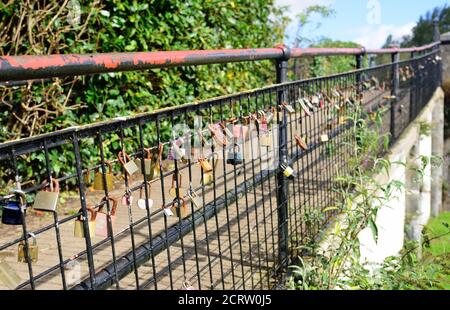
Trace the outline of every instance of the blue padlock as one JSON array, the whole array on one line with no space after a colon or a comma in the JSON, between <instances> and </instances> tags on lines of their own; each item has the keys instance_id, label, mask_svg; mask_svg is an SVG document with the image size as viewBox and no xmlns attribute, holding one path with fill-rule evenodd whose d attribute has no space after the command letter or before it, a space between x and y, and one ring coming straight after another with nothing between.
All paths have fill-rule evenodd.
<instances>
[{"instance_id":1,"label":"blue padlock","mask_svg":"<svg viewBox=\"0 0 450 310\"><path fill-rule=\"evenodd\" d=\"M9 200L6 206L3 207L2 218L2 223L9 225L19 225L23 224L22 209L26 207L26 200L25 193L20 190L13 190L10 194L14 195L17 200Z\"/></svg>"}]
</instances>

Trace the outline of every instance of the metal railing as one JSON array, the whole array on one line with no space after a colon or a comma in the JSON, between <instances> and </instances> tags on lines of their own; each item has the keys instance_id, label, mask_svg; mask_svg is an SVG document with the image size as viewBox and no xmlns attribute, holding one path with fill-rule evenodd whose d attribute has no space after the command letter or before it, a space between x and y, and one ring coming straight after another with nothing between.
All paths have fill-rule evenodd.
<instances>
[{"instance_id":1,"label":"metal railing","mask_svg":"<svg viewBox=\"0 0 450 310\"><path fill-rule=\"evenodd\" d=\"M197 289L237 289L272 288L277 284L279 275L301 251L300 246L318 238L320 232L335 215L333 211L325 211L338 198L333 190L335 177L348 172L348 160L352 155L351 123L348 118L361 101L367 113L389 106L383 117L383 132L391 134L391 144L425 106L440 83L440 65L436 43L422 48L377 50L351 49L290 49L283 47L270 49L86 55L18 56L0 57L0 81L19 81L73 75L174 66L269 59L276 60L278 84L254 90L143 114L63 130L0 144L0 166L7 181L21 191L3 197L3 214L0 229L0 288L23 289L176 289L193 287ZM365 53L392 53L394 63L332 76L287 82L288 58L306 55L355 55L359 58ZM397 56L399 52L424 52L420 57L400 62ZM39 192L57 189L55 179L59 185L59 194L45 194L44 203L36 201ZM64 173L53 170L54 161L64 162ZM32 176L26 168L30 165L34 166ZM21 203L20 194L28 203Z\"/></svg>"}]
</instances>

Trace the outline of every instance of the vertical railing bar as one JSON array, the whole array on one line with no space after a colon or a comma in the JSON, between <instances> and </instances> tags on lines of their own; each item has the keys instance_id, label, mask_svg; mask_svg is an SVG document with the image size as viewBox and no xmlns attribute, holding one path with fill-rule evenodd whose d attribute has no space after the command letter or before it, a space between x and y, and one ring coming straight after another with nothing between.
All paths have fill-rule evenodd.
<instances>
[{"instance_id":1,"label":"vertical railing bar","mask_svg":"<svg viewBox=\"0 0 450 310\"><path fill-rule=\"evenodd\" d=\"M104 185L104 189L106 200L107 214L109 215L111 211L111 207L109 199L109 189L107 185L106 175L105 160L104 152L103 147L103 139L102 132L100 129L97 134L98 140L98 145L100 154L101 166L102 181ZM107 223L108 227L107 227L111 242L111 250L113 262L114 280L117 290L121 289L120 288L119 278L117 272L117 263L115 247L115 239L113 231L112 222L110 216L107 216Z\"/></svg>"},{"instance_id":2,"label":"vertical railing bar","mask_svg":"<svg viewBox=\"0 0 450 310\"><path fill-rule=\"evenodd\" d=\"M198 289L201 290L201 278L199 265L199 261L197 245L197 238L195 221L194 216L195 211L193 203L191 199L190 203L191 209L192 231L193 233L194 249L196 261L197 280L198 284ZM188 172L189 184L188 191L192 190L191 186L192 182L192 169L191 154L186 154L187 159L188 163ZM212 282L212 275L210 262L208 230L205 228L206 241L207 245L207 254L210 274L211 284ZM184 112L184 124L187 124L188 115L186 109ZM184 143L191 144L190 137L189 133L185 136L189 136L188 141L184 141ZM187 147L185 151L190 151L191 147ZM206 228L206 221L205 219L204 223Z\"/></svg>"},{"instance_id":3,"label":"vertical railing bar","mask_svg":"<svg viewBox=\"0 0 450 310\"><path fill-rule=\"evenodd\" d=\"M58 256L60 269L61 273L61 277L63 288L63 290L67 290L67 285L65 275L63 254L62 251L60 233L59 226L59 222L57 212L56 210L52 212L52 213L55 226L55 230L57 245ZM45 139L43 143L45 158L45 162L47 174L47 178L50 185L52 181L52 174L53 172L50 166L50 162L48 149L47 142Z\"/></svg>"},{"instance_id":4,"label":"vertical railing bar","mask_svg":"<svg viewBox=\"0 0 450 310\"><path fill-rule=\"evenodd\" d=\"M163 149L161 152L161 156L159 156L159 148L163 148L162 142L161 142L160 119L158 116L156 119L157 142L158 144L158 162L160 174L162 204L163 208L166 204L165 194L164 181L164 177L165 177L162 163ZM164 227L165 235L164 240L165 238L166 247L168 262L169 277L170 283L170 289L173 290L174 288L173 283L173 279L171 262L170 247L168 241L168 228L167 217L164 213L163 219L164 217Z\"/></svg>"},{"instance_id":5,"label":"vertical railing bar","mask_svg":"<svg viewBox=\"0 0 450 310\"><path fill-rule=\"evenodd\" d=\"M136 285L136 289L140 291L139 274L136 257L136 250L134 232L134 228L131 208L132 208L130 201L127 201L126 204L127 204L128 212L129 228L131 240L132 251L133 265ZM125 155L126 149L124 139L124 133L123 122L120 123L119 136L121 145L123 160L126 161ZM131 200L131 191L130 193L128 174L123 166L122 170L124 174L124 180L126 193L124 195L129 194ZM110 215L107 216L110 217Z\"/></svg>"},{"instance_id":6,"label":"vertical railing bar","mask_svg":"<svg viewBox=\"0 0 450 310\"><path fill-rule=\"evenodd\" d=\"M79 145L78 135L74 132L72 136L72 141L74 148L75 157L77 174L80 200L83 216L85 219L88 218L87 213L87 204L85 194L85 188L83 180L83 171L82 166L81 155ZM89 272L89 279L91 286L91 290L96 290L96 279L92 248L91 239L88 222L83 220L83 227L85 239L86 247L86 252L88 264Z\"/></svg>"}]
</instances>

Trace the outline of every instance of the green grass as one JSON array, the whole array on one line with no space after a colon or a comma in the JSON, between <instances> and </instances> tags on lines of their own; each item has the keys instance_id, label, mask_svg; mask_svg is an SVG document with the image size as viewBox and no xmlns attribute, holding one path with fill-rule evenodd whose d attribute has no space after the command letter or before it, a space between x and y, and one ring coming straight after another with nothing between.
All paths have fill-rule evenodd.
<instances>
[{"instance_id":1,"label":"green grass","mask_svg":"<svg viewBox=\"0 0 450 310\"><path fill-rule=\"evenodd\" d=\"M430 247L425 249L427 253L433 256L445 256L446 254L450 254L450 234L446 234L449 232L450 220L450 212L441 214L439 217L430 220L426 227L427 233L430 239L435 237L440 236L445 234L446 235L439 238L430 242Z\"/></svg>"}]
</instances>

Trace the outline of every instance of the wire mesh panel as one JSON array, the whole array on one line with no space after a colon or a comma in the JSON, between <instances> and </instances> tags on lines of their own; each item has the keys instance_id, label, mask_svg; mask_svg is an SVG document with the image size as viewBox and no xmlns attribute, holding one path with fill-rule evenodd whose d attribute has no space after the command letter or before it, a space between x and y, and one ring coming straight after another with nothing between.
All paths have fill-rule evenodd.
<instances>
[{"instance_id":1,"label":"wire mesh panel","mask_svg":"<svg viewBox=\"0 0 450 310\"><path fill-rule=\"evenodd\" d=\"M284 268L298 255L302 255L302 246L316 239L336 214L331 207L338 198L333 190L335 178L347 172L355 137L351 136L352 114L361 103L366 114L384 107L386 120L383 130L397 138L428 101L439 83L439 66L434 53L400 64L400 86L398 98L392 96L393 64L322 78L291 82L168 109L65 130L0 144L0 164L5 184L0 229L0 288L21 289L265 289L276 286L280 269ZM280 189L287 184L288 200L281 201ZM287 149L287 162L278 160L282 148ZM288 246L288 256L279 255L285 242ZM287 138L286 144L279 144L284 134Z\"/></svg>"}]
</instances>

